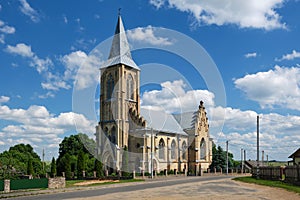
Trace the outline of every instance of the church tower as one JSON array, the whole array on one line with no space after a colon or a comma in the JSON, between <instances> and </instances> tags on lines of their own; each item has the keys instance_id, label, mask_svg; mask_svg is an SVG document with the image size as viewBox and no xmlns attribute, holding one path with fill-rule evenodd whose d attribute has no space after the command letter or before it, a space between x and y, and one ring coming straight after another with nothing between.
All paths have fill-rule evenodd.
<instances>
[{"instance_id":1,"label":"church tower","mask_svg":"<svg viewBox=\"0 0 300 200\"><path fill-rule=\"evenodd\" d=\"M106 146L111 146L114 155L111 155L112 159L115 164L111 168L119 169L121 156L118 149L128 147L129 131L129 112L135 111L135 113L140 113L140 93L139 89L140 77L140 70L133 60L131 54L127 38L121 16L119 15L108 59L100 68L101 77L100 84L100 122L96 128L97 130L96 137L98 149L98 154L105 160L105 155L100 155L104 152L109 151ZM109 143L111 145L105 145Z\"/></svg>"}]
</instances>

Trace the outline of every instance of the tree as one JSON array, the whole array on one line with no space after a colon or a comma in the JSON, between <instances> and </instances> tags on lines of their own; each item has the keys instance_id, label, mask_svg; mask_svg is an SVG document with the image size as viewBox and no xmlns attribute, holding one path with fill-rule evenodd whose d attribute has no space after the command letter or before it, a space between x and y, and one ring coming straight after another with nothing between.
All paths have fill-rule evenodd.
<instances>
[{"instance_id":1,"label":"tree","mask_svg":"<svg viewBox=\"0 0 300 200\"><path fill-rule=\"evenodd\" d=\"M30 159L28 160L27 169L27 174L29 175L33 175L34 171L33 166L32 159Z\"/></svg>"},{"instance_id":2,"label":"tree","mask_svg":"<svg viewBox=\"0 0 300 200\"><path fill-rule=\"evenodd\" d=\"M213 144L212 151L212 162L210 166L210 168L212 171L215 167L218 170L223 169L221 170L225 170L226 166L226 152L224 151L223 150L219 145L217 148L215 144Z\"/></svg>"},{"instance_id":3,"label":"tree","mask_svg":"<svg viewBox=\"0 0 300 200\"><path fill-rule=\"evenodd\" d=\"M95 159L95 165L94 169L96 172L96 176L99 178L104 176L103 169L103 165L101 161L97 159Z\"/></svg>"},{"instance_id":4,"label":"tree","mask_svg":"<svg viewBox=\"0 0 300 200\"><path fill-rule=\"evenodd\" d=\"M42 174L43 174L42 167L42 163L40 157L34 151L30 144L18 144L16 146L10 147L8 151L4 151L3 153L0 153L0 163L2 170L0 170L0 179L5 178L17 178L21 176L19 175L23 175L28 174L28 172L35 176ZM27 170L30 169L30 171Z\"/></svg>"},{"instance_id":5,"label":"tree","mask_svg":"<svg viewBox=\"0 0 300 200\"><path fill-rule=\"evenodd\" d=\"M51 177L55 177L56 175L56 162L54 156L52 159L51 166L51 170L50 175Z\"/></svg>"},{"instance_id":6,"label":"tree","mask_svg":"<svg viewBox=\"0 0 300 200\"><path fill-rule=\"evenodd\" d=\"M68 154L67 152L64 156L63 160L64 168L65 175L66 179L70 179L71 177L71 160L69 152Z\"/></svg>"},{"instance_id":7,"label":"tree","mask_svg":"<svg viewBox=\"0 0 300 200\"><path fill-rule=\"evenodd\" d=\"M124 148L124 149L122 157L122 175L124 176L128 176L129 174L128 158L128 150L126 145Z\"/></svg>"},{"instance_id":8,"label":"tree","mask_svg":"<svg viewBox=\"0 0 300 200\"><path fill-rule=\"evenodd\" d=\"M60 174L65 170L64 168L63 159L68 152L70 158L69 162L70 160L71 170L72 172L77 171L77 173L80 177L82 175L82 171L80 168L80 174L78 171L78 159L80 152L83 152L85 162L84 163L84 168L86 172L86 174L91 176L93 174L95 158L94 157L90 152L94 152L96 145L95 141L94 140L89 138L86 134L79 133L79 134L66 137L63 140L59 145L59 155L56 163L57 167L57 173Z\"/></svg>"},{"instance_id":9,"label":"tree","mask_svg":"<svg viewBox=\"0 0 300 200\"><path fill-rule=\"evenodd\" d=\"M83 174L82 174L85 169L85 161L84 157L85 157L84 153L82 151L78 154L77 163L77 176L78 178L82 178L83 176Z\"/></svg>"}]
</instances>

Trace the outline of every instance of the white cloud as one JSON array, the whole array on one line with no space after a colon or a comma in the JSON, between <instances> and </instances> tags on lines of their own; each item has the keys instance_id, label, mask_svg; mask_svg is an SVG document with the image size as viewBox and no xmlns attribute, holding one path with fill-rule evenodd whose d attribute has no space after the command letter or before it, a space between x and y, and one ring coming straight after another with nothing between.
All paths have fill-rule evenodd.
<instances>
[{"instance_id":1,"label":"white cloud","mask_svg":"<svg viewBox=\"0 0 300 200\"><path fill-rule=\"evenodd\" d=\"M128 39L134 41L149 43L149 44L163 46L167 45L171 45L172 43L169 38L161 37L155 35L155 28L151 26L148 26L144 28L139 27L135 29L131 30L128 31L127 34Z\"/></svg>"},{"instance_id":2,"label":"white cloud","mask_svg":"<svg viewBox=\"0 0 300 200\"><path fill-rule=\"evenodd\" d=\"M280 59L276 58L275 61L292 60L293 60L297 58L300 58L300 52L298 52L295 50L293 50L291 54L287 54L282 56Z\"/></svg>"},{"instance_id":3,"label":"white cloud","mask_svg":"<svg viewBox=\"0 0 300 200\"><path fill-rule=\"evenodd\" d=\"M8 45L6 49L5 48L6 52L13 54L19 55L23 57L31 59L30 60L30 66L35 68L38 72L40 74L48 71L48 67L53 65L52 61L48 58L44 59L39 58L32 50L30 45L27 45L23 43L20 43L15 46Z\"/></svg>"},{"instance_id":4,"label":"white cloud","mask_svg":"<svg viewBox=\"0 0 300 200\"><path fill-rule=\"evenodd\" d=\"M244 55L246 58L253 58L257 57L257 53L255 52L251 53L248 53Z\"/></svg>"},{"instance_id":5,"label":"white cloud","mask_svg":"<svg viewBox=\"0 0 300 200\"><path fill-rule=\"evenodd\" d=\"M282 107L296 110L300 110L300 104L299 100L300 96L300 68L298 67L287 68L278 66L275 66L275 68L266 72L259 72L255 74L246 75L246 76L238 79L234 82L236 87L244 92L249 99L256 101L264 108L265 107L281 106Z\"/></svg>"},{"instance_id":6,"label":"white cloud","mask_svg":"<svg viewBox=\"0 0 300 200\"><path fill-rule=\"evenodd\" d=\"M165 0L150 0L150 2L149 0L150 4L154 5L157 9L161 8L165 3Z\"/></svg>"},{"instance_id":7,"label":"white cloud","mask_svg":"<svg viewBox=\"0 0 300 200\"><path fill-rule=\"evenodd\" d=\"M49 90L46 94L42 95L38 95L38 98L42 99L46 99L50 97L53 98L56 96L50 91ZM44 87L43 86L43 82L42 85L43 89ZM45 89L47 89L46 87Z\"/></svg>"},{"instance_id":8,"label":"white cloud","mask_svg":"<svg viewBox=\"0 0 300 200\"><path fill-rule=\"evenodd\" d=\"M6 51L10 53L19 55L25 57L33 57L34 55L34 54L31 49L31 46L29 46L23 43L20 43L15 46L8 45L6 49Z\"/></svg>"},{"instance_id":9,"label":"white cloud","mask_svg":"<svg viewBox=\"0 0 300 200\"><path fill-rule=\"evenodd\" d=\"M0 33L3 33L1 34L0 35L0 42L1 44L5 44L5 34L14 34L15 32L15 28L11 26L5 24L5 21L4 23L1 19L0 22Z\"/></svg>"},{"instance_id":10,"label":"white cloud","mask_svg":"<svg viewBox=\"0 0 300 200\"><path fill-rule=\"evenodd\" d=\"M6 25L1 27L0 25L0 32L2 32L6 34L11 34L15 33L15 28L11 26Z\"/></svg>"},{"instance_id":11,"label":"white cloud","mask_svg":"<svg viewBox=\"0 0 300 200\"><path fill-rule=\"evenodd\" d=\"M68 19L64 14L63 19L65 24L68 24Z\"/></svg>"},{"instance_id":12,"label":"white cloud","mask_svg":"<svg viewBox=\"0 0 300 200\"><path fill-rule=\"evenodd\" d=\"M186 85L182 80L176 80L172 82L168 81L161 84L162 90L157 90L147 91L143 93L141 98L142 106L145 107L154 109L155 108L162 108L168 113L179 113L191 111L195 110L199 104L199 100L203 100L207 106L214 106L214 94L206 90L193 90L185 91Z\"/></svg>"},{"instance_id":13,"label":"white cloud","mask_svg":"<svg viewBox=\"0 0 300 200\"><path fill-rule=\"evenodd\" d=\"M1 104L1 103L5 103L9 101L10 99L10 97L4 96L0 96L0 106Z\"/></svg>"},{"instance_id":14,"label":"white cloud","mask_svg":"<svg viewBox=\"0 0 300 200\"><path fill-rule=\"evenodd\" d=\"M100 65L100 58L94 55L87 55L85 52L81 51L76 51L62 57L61 60L64 65L65 65L66 69L64 73L63 80L67 81L68 80L73 80L75 84L76 82L77 89L83 89L88 87L94 83L94 82L99 80L99 77L98 68Z\"/></svg>"},{"instance_id":15,"label":"white cloud","mask_svg":"<svg viewBox=\"0 0 300 200\"><path fill-rule=\"evenodd\" d=\"M5 25L5 24L1 19L0 21L0 32L7 34L11 34L15 33L15 28L11 26Z\"/></svg>"},{"instance_id":16,"label":"white cloud","mask_svg":"<svg viewBox=\"0 0 300 200\"><path fill-rule=\"evenodd\" d=\"M212 108L207 112L209 113L213 111L214 115L210 124L210 133L216 143L224 147L225 147L225 141L229 140L230 151L234 152L235 156L238 156L241 148L246 149L247 151L247 155L253 159L256 159L256 139L257 135L256 130L256 118L259 114L260 122L260 148L273 159L280 160L288 160L288 156L297 148L300 138L298 131L300 127L300 116L292 115L288 115L286 116L274 113L260 114L250 110L243 111L239 109L216 107L217 108ZM220 126L218 117L221 118L218 113L224 113L225 110L225 118L223 132L216 132L216 127ZM285 141L283 145L282 141Z\"/></svg>"},{"instance_id":17,"label":"white cloud","mask_svg":"<svg viewBox=\"0 0 300 200\"><path fill-rule=\"evenodd\" d=\"M0 119L6 121L7 125L0 130L0 141L2 141L6 144L1 144L2 146L0 149L3 150L3 145L6 145L6 148L13 145L20 143L28 143L40 149L44 147L48 148L48 151L58 152L58 145L62 139L63 134L70 133L76 134L78 132L82 132L91 135L94 133L94 127L96 123L87 119L82 115L71 112L60 113L59 115L55 115L49 112L46 107L42 106L33 105L26 109L13 109L7 106L0 106ZM74 123L76 119L77 124Z\"/></svg>"},{"instance_id":18,"label":"white cloud","mask_svg":"<svg viewBox=\"0 0 300 200\"><path fill-rule=\"evenodd\" d=\"M150 4L154 5L158 9L165 5L170 8L175 8L182 12L187 12L192 14L196 18L196 23L209 25L214 24L219 25L234 24L242 28L256 28L268 30L276 29L281 28L286 28L285 24L280 22L281 18L276 9L280 8L283 4L285 0L270 0L266 1L256 0L248 1L232 0L222 1L224 0L207 1L199 0L201 1L189 0L150 0Z\"/></svg>"},{"instance_id":19,"label":"white cloud","mask_svg":"<svg viewBox=\"0 0 300 200\"><path fill-rule=\"evenodd\" d=\"M1 44L5 44L5 38L4 34L0 34L0 42Z\"/></svg>"},{"instance_id":20,"label":"white cloud","mask_svg":"<svg viewBox=\"0 0 300 200\"><path fill-rule=\"evenodd\" d=\"M236 108L215 106L214 99L214 94L205 90L192 90L186 91L184 82L180 80L179 81L165 82L161 84L162 89L158 90L147 91L141 96L142 107L146 107L151 109L160 110L164 109L166 113L193 111L193 112L197 110L200 100L204 101L209 120L210 128L210 134L216 144L225 147L225 141L229 139L230 151L234 153L236 159L239 158L241 148L246 149L247 151L248 158L255 159L256 157L256 118L258 114L260 116L260 137L261 149L273 159L282 160L287 160L287 158L298 145L300 138L298 131L300 128L300 116L294 115L288 115L286 116L274 113L264 114L259 114L257 112L250 110L241 110ZM283 145L282 141L285 141Z\"/></svg>"},{"instance_id":21,"label":"white cloud","mask_svg":"<svg viewBox=\"0 0 300 200\"><path fill-rule=\"evenodd\" d=\"M20 0L21 6L19 7L21 12L27 16L30 17L31 20L36 23L40 21L40 18L38 12L31 7L29 3L25 0Z\"/></svg>"}]
</instances>

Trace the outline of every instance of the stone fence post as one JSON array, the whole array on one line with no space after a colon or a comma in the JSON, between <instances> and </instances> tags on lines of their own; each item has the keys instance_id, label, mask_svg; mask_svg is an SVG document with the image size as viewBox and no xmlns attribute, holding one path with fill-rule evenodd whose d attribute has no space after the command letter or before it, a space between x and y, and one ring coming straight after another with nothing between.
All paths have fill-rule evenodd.
<instances>
[{"instance_id":1,"label":"stone fence post","mask_svg":"<svg viewBox=\"0 0 300 200\"><path fill-rule=\"evenodd\" d=\"M132 175L133 179L137 178L136 177L135 171L134 169Z\"/></svg>"},{"instance_id":2,"label":"stone fence post","mask_svg":"<svg viewBox=\"0 0 300 200\"><path fill-rule=\"evenodd\" d=\"M9 193L10 191L10 180L6 179L4 181L4 193Z\"/></svg>"}]
</instances>

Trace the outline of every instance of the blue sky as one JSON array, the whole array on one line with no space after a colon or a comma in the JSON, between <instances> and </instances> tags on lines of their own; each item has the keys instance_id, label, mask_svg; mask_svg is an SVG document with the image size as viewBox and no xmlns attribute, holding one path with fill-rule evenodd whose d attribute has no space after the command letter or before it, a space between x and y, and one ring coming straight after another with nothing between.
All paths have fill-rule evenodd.
<instances>
[{"instance_id":1,"label":"blue sky","mask_svg":"<svg viewBox=\"0 0 300 200\"><path fill-rule=\"evenodd\" d=\"M155 107L160 106L168 112L183 112L195 110L200 99L204 100L209 116L211 129L210 133L216 143L225 147L225 141L229 139L229 149L233 152L236 159L240 159L240 148L246 149L248 158L255 159L256 115L260 115L261 129L261 149L268 155L270 160L286 160L289 155L299 147L300 109L299 99L300 95L300 29L299 16L300 2L295 0L269 0L262 3L260 0L242 1L230 0L226 1L158 0L107 1L103 0L77 1L48 1L16 0L0 2L0 151L4 151L12 145L20 143L30 143L40 155L45 148L46 159L50 160L52 156L57 156L59 143L63 138L80 130L92 135L96 124L95 120L74 111L72 106L73 84L76 79L80 90L87 87L98 78L97 66L106 58L96 58L89 54L95 47L113 35L117 20L118 8L122 8L121 13L130 43L134 49L143 43L155 49L142 49L132 52L133 58L139 66L151 63L165 65L154 68L146 77L150 78L156 74L163 75L154 84L144 85L141 89L142 106ZM226 95L226 104L221 104L217 101L219 94L209 90L209 85L200 74L196 75L188 61L169 52L162 51L177 42L172 35L163 34L162 28L183 34L200 44L214 62L221 76ZM176 76L163 76L164 69L176 69L180 75ZM75 76L82 65L86 66L82 72L82 79ZM192 94L197 97L197 102L190 103L188 96ZM180 106L168 103L174 100L174 96L180 100ZM98 107L97 91L92 102ZM80 122L75 129L73 118ZM103 54L108 54L109 48L104 50ZM146 72L148 68L144 67L141 73Z\"/></svg>"}]
</instances>

